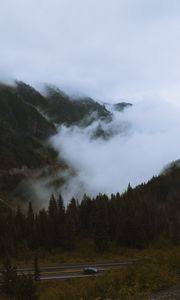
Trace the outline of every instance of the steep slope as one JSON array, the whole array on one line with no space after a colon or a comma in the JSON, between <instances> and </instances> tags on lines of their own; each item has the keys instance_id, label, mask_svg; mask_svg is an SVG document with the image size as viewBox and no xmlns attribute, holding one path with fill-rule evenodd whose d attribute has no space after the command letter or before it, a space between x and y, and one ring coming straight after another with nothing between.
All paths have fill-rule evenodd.
<instances>
[{"instance_id":1,"label":"steep slope","mask_svg":"<svg viewBox=\"0 0 180 300\"><path fill-rule=\"evenodd\" d=\"M20 167L23 165L31 165L32 167L42 165L47 158L46 147L43 147L42 142L46 140L48 137L56 132L54 125L47 121L33 106L26 103L22 97L16 92L16 88L2 85L0 87L0 138L1 142L0 147L0 161L1 169L6 169L14 167Z\"/></svg>"},{"instance_id":2,"label":"steep slope","mask_svg":"<svg viewBox=\"0 0 180 300\"><path fill-rule=\"evenodd\" d=\"M56 162L56 154L54 150L48 146L46 142L49 136L56 133L55 126L44 118L37 110L37 109L23 100L25 99L18 94L16 88L1 84L0 87L0 198L13 200L15 198L12 196L13 192L23 180L39 170L47 166L53 166ZM18 192L17 199L21 198L21 194Z\"/></svg>"},{"instance_id":3,"label":"steep slope","mask_svg":"<svg viewBox=\"0 0 180 300\"><path fill-rule=\"evenodd\" d=\"M59 124L72 125L76 124L77 125L83 125L85 126L91 123L96 119L108 119L111 117L111 113L106 109L104 105L102 105L90 98L83 98L73 99L71 98L60 90L56 88L50 86L46 86L46 95L44 98L41 94L31 87L22 82L17 82L17 90L19 95L28 103L32 104L49 117L52 122Z\"/></svg>"}]
</instances>

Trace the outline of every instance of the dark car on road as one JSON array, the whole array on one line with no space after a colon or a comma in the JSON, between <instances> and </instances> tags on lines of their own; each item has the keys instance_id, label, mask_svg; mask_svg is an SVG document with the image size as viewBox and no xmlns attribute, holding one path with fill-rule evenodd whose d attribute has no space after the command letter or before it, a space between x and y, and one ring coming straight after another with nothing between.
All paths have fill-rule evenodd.
<instances>
[{"instance_id":1,"label":"dark car on road","mask_svg":"<svg viewBox=\"0 0 180 300\"><path fill-rule=\"evenodd\" d=\"M93 267L87 267L83 269L83 274L88 275L93 275L97 274L98 271L97 268Z\"/></svg>"}]
</instances>

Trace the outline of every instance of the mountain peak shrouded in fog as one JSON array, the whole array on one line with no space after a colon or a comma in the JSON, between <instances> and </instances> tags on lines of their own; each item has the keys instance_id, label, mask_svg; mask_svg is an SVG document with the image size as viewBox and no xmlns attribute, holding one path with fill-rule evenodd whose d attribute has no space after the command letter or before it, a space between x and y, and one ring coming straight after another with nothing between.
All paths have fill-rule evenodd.
<instances>
[{"instance_id":1,"label":"mountain peak shrouded in fog","mask_svg":"<svg viewBox=\"0 0 180 300\"><path fill-rule=\"evenodd\" d=\"M46 96L41 93L31 86L21 81L17 81L12 85L0 84L0 122L2 131L1 132L4 138L1 148L7 148L10 153L12 149L12 158L15 153L13 153L13 144L9 147L5 144L9 142L8 135L14 140L16 145L17 143L24 138L34 139L34 142L38 143L47 139L58 131L56 127L62 124L69 126L76 125L86 126L92 123L95 119L100 120L107 120L111 117L111 113L102 105L90 98L82 98L74 100L56 87L45 87L48 91ZM18 160L20 164L21 159L20 156L14 160L13 164L18 165ZM8 158L7 161L2 156L1 168L4 163L8 164ZM28 146L25 142L24 147ZM24 164L28 163L25 159ZM22 165L23 163L23 154L22 156ZM31 160L33 166L33 159L32 161Z\"/></svg>"},{"instance_id":2,"label":"mountain peak shrouded in fog","mask_svg":"<svg viewBox=\"0 0 180 300\"><path fill-rule=\"evenodd\" d=\"M1 141L0 153L2 176L7 178L1 181L1 188L6 189L6 182L13 182L11 187L13 195L19 193L24 185L27 175L33 174L29 183L26 182L26 191L28 185L31 191L28 195L36 195L40 200L47 199L51 192L61 193L67 202L73 197L81 198L85 192L93 196L100 192L109 194L125 190L130 182L133 187L159 173L167 163L179 159L180 150L177 144L180 127L178 106L174 106L159 100L147 99L134 105L124 102L113 104L109 104L102 100L98 102L88 97L72 97L53 86L49 92L41 93L31 86L22 82L17 82L12 86L0 84L0 111ZM11 190L8 183L8 190Z\"/></svg>"},{"instance_id":3,"label":"mountain peak shrouded in fog","mask_svg":"<svg viewBox=\"0 0 180 300\"><path fill-rule=\"evenodd\" d=\"M91 130L91 139L102 139L111 138L116 132L111 128L111 124L113 115L105 106L92 99L87 97L74 99L57 88L53 86L45 86L46 93L42 94L31 86L21 81L16 81L13 85L1 84L0 87L0 137L2 142L0 148L0 160L1 168L0 173L1 179L0 192L5 191L11 194L18 194L24 185L27 186L24 181L26 177L32 176L33 183L30 183L34 189L38 177L44 190L44 194L54 188L54 182L58 183L56 187L61 188L65 179L67 172L67 168L71 168L68 162L60 155L58 160L58 155L57 151L49 140L58 133L60 128L64 126L70 130L74 128L84 129L87 128ZM31 190L27 195L31 194L34 195ZM70 172L67 177L71 179Z\"/></svg>"},{"instance_id":4,"label":"mountain peak shrouded in fog","mask_svg":"<svg viewBox=\"0 0 180 300\"><path fill-rule=\"evenodd\" d=\"M13 195L20 195L26 186L24 198L30 197L39 199L40 203L53 192L61 193L67 202L73 197L81 198L85 192L92 196L100 192L110 194L125 190L130 182L132 186L148 180L152 176L158 174L167 163L179 159L180 150L177 144L180 129L179 114L179 108L159 100L150 99L134 104L123 101L116 104L108 103L102 100L98 102L89 97L72 97L56 87L47 85L42 94L30 85L18 81L12 86L0 84L0 131L2 143L0 149L1 169L1 190L7 190Z\"/></svg>"},{"instance_id":5,"label":"mountain peak shrouded in fog","mask_svg":"<svg viewBox=\"0 0 180 300\"><path fill-rule=\"evenodd\" d=\"M115 110L119 111L123 111L125 108L130 107L133 105L130 103L124 102L120 102L113 105L113 106Z\"/></svg>"}]
</instances>

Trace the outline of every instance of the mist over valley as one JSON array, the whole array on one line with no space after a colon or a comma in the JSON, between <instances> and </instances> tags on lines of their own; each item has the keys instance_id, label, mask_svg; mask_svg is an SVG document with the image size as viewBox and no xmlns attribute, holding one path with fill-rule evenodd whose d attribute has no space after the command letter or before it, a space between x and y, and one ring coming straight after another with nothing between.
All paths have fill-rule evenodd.
<instances>
[{"instance_id":1,"label":"mist over valley","mask_svg":"<svg viewBox=\"0 0 180 300\"><path fill-rule=\"evenodd\" d=\"M180 128L179 115L179 107L156 99L149 99L135 103L118 102L114 104L101 101L96 101L87 97L76 97L69 96L57 88L49 85L45 86L43 94L32 87L22 82L17 82L12 86L1 84L0 88L1 122L1 135L3 142L1 146L1 195L6 195L19 201L26 201L30 199L39 207L46 206L51 193L62 194L66 204L74 197L81 200L85 194L93 197L100 193L110 194L125 191L130 183L132 187L147 181L153 176L157 176L168 163L179 159L180 148L177 143Z\"/></svg>"}]
</instances>

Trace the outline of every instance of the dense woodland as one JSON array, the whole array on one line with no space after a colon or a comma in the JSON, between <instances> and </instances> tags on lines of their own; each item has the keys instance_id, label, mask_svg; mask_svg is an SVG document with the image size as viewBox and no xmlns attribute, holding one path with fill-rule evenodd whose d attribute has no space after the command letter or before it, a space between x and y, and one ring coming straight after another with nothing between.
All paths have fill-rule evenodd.
<instances>
[{"instance_id":1,"label":"dense woodland","mask_svg":"<svg viewBox=\"0 0 180 300\"><path fill-rule=\"evenodd\" d=\"M18 251L18 247L33 250L41 248L49 250L56 248L72 250L76 247L76 241L85 238L90 238L94 240L95 248L99 251L107 250L112 244L119 246L137 248L141 249L160 240L166 241L174 245L178 245L180 241L180 169L174 165L171 169L164 174L158 177L154 177L146 184L142 184L133 189L130 185L126 192L120 195L119 193L110 197L106 195L100 194L93 199L85 195L83 199L80 203L73 198L65 209L62 197L60 195L57 199L52 195L47 209L42 209L35 213L30 202L26 212L22 212L20 208L15 211L1 204L0 213L0 255L16 255Z\"/></svg>"}]
</instances>

